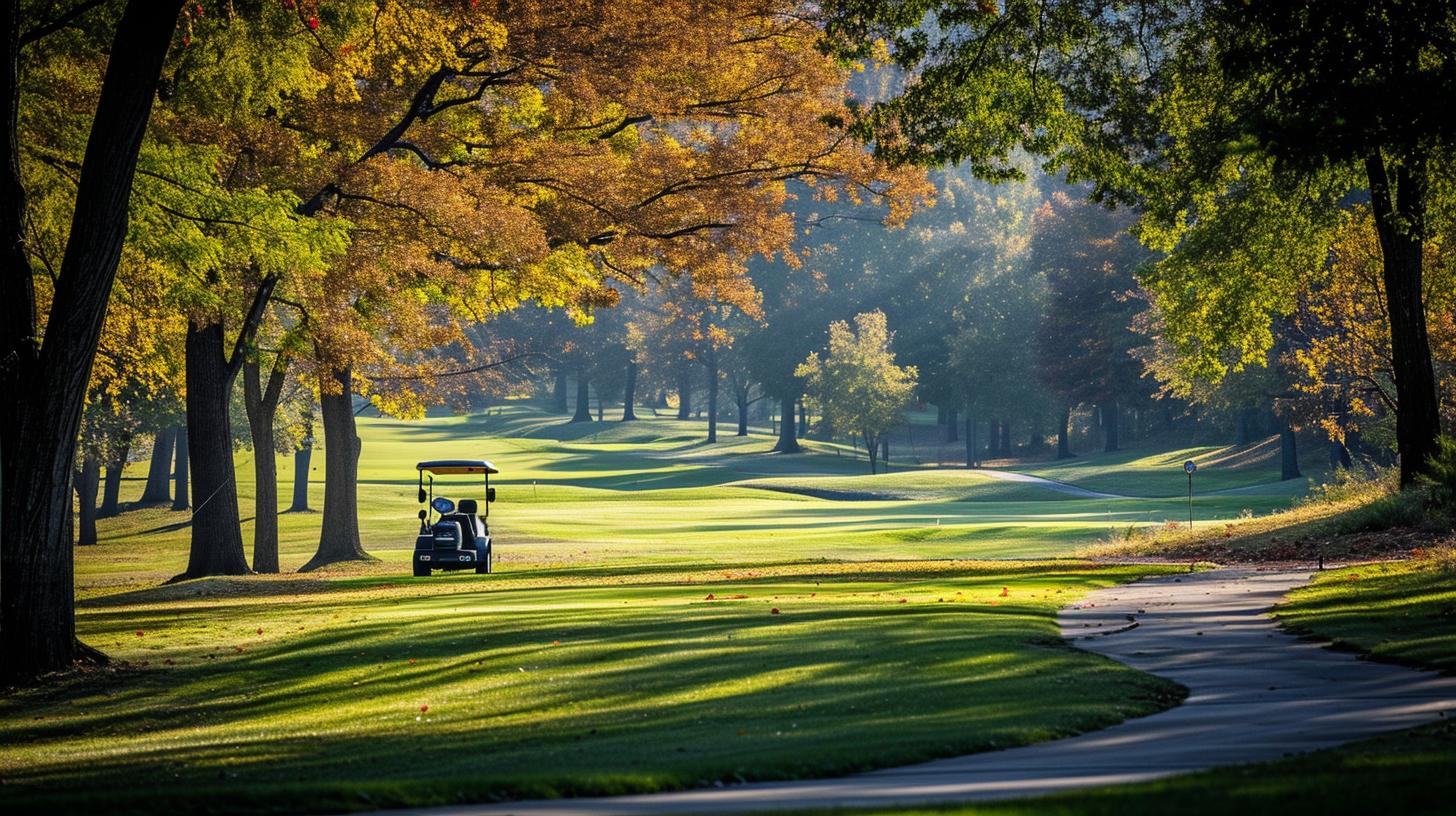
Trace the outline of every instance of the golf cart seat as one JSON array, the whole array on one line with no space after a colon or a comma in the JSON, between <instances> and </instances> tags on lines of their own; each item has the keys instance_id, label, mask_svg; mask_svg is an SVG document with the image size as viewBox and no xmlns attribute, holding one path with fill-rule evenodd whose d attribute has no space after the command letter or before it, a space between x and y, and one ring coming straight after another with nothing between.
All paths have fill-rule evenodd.
<instances>
[{"instance_id":1,"label":"golf cart seat","mask_svg":"<svg viewBox=\"0 0 1456 816\"><path fill-rule=\"evenodd\" d=\"M462 520L462 524L466 529L473 530L476 537L483 537L488 534L486 528L478 513L478 505L475 499L462 499L458 502L456 515Z\"/></svg>"}]
</instances>

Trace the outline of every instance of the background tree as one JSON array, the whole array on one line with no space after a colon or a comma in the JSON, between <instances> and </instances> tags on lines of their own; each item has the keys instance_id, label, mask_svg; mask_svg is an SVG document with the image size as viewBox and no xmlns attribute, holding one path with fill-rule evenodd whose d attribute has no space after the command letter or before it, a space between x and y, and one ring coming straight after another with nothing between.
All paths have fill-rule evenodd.
<instances>
[{"instance_id":1,"label":"background tree","mask_svg":"<svg viewBox=\"0 0 1456 816\"><path fill-rule=\"evenodd\" d=\"M856 433L867 447L871 474L875 473L881 442L885 433L901 421L916 384L916 368L896 366L885 316L882 312L869 312L855 316L853 329L844 321L830 324L827 352L811 354L795 372L804 379L806 390L835 427Z\"/></svg>"},{"instance_id":2,"label":"background tree","mask_svg":"<svg viewBox=\"0 0 1456 816\"><path fill-rule=\"evenodd\" d=\"M1272 345L1271 321L1293 313L1299 282L1321 264L1335 213L1351 191L1369 195L1380 238L1396 387L1402 484L1410 484L1433 450L1439 429L1437 391L1422 300L1424 244L1436 234L1430 216L1449 192L1432 180L1446 178L1456 126L1440 107L1456 86L1456 61L1444 40L1456 16L1456 8L1440 0L1412 0L1395 7L1344 0L1281 3L1153 2L1124 5L1065 1L969 4L855 0L827 4L827 32L841 55L868 55L877 43L914 76L901 94L868 107L852 128L891 160L927 164L968 161L987 179L1017 176L1007 159L1019 145L1096 184L1095 198L1141 206L1143 241L1170 256L1143 276L1164 314L1170 342L1214 377L1265 359Z\"/></svg>"}]
</instances>

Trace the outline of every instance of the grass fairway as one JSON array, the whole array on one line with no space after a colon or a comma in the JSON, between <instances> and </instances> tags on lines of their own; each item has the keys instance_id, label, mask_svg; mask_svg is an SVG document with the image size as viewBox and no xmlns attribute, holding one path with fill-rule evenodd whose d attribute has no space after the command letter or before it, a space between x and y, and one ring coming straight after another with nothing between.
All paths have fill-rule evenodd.
<instances>
[{"instance_id":1,"label":"grass fairway","mask_svg":"<svg viewBox=\"0 0 1456 816\"><path fill-rule=\"evenodd\" d=\"M1095 565L1068 557L1091 539L1180 516L1187 509L1179 499L1087 499L954 469L862 476L863 463L828 445L799 456L768 455L763 434L703 446L700 424L671 421L571 425L527 407L420 422L362 418L361 519L365 546L380 560L314 573L163 583L187 562L187 514L156 508L136 510L100 524L101 543L76 554L80 636L123 664L0 699L0 803L7 812L344 810L508 797L646 791L736 780L825 775L1055 738L1161 709L1177 700L1178 688L1064 644L1056 637L1055 610L1092 589L1162 571L1163 567ZM410 578L416 460L489 457L502 471L492 518L499 572ZM282 515L282 567L294 570L314 551L319 515ZM1293 491L1283 484L1261 496L1208 497L1199 511L1222 518L1283 507ZM1234 466L1226 481L1259 486L1278 476L1267 462ZM241 506L251 508L251 460L238 459ZM480 490L454 477L435 492L464 497ZM142 472L124 484L123 501L140 494ZM314 470L311 490L320 502L322 470Z\"/></svg>"},{"instance_id":2,"label":"grass fairway","mask_svg":"<svg viewBox=\"0 0 1456 816\"><path fill-rule=\"evenodd\" d=\"M823 775L1059 737L1160 709L1177 700L1176 687L1065 645L1056 637L1054 610L1086 590L1146 573L1148 568L897 562L764 565L747 571L577 570L413 579L283 577L201 581L92 598L80 611L85 639L136 668L8 697L0 705L6 811L154 812L164 809L241 812L286 807L325 810L527 796L646 791L732 780Z\"/></svg>"}]
</instances>

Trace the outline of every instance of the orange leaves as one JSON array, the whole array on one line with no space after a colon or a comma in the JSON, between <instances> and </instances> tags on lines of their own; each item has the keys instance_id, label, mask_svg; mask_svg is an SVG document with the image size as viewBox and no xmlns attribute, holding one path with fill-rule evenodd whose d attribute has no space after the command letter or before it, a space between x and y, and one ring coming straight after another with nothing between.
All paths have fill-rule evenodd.
<instances>
[{"instance_id":1,"label":"orange leaves","mask_svg":"<svg viewBox=\"0 0 1456 816\"><path fill-rule=\"evenodd\" d=\"M781 614L779 607L773 607L769 610L771 615L777 615Z\"/></svg>"}]
</instances>

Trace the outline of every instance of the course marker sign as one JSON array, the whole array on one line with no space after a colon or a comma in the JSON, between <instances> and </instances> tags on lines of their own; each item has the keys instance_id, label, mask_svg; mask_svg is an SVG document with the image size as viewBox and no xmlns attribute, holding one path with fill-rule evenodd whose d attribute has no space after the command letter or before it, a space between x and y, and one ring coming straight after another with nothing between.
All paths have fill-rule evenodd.
<instances>
[{"instance_id":1,"label":"course marker sign","mask_svg":"<svg viewBox=\"0 0 1456 816\"><path fill-rule=\"evenodd\" d=\"M1184 462L1183 468L1188 478L1188 494L1189 528L1192 529L1194 522L1192 499L1192 479L1197 467L1196 463L1192 460L1188 460Z\"/></svg>"}]
</instances>

